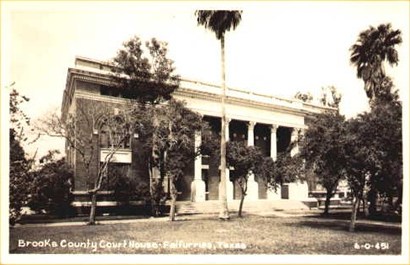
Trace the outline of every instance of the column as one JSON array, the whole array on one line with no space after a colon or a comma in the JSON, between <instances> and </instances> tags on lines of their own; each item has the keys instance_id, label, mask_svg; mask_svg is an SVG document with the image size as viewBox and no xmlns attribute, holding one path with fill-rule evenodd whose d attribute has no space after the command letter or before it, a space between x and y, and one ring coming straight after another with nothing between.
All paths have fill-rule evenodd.
<instances>
[{"instance_id":1,"label":"column","mask_svg":"<svg viewBox=\"0 0 410 265\"><path fill-rule=\"evenodd\" d=\"M249 200L257 200L259 199L258 188L258 184L256 180L255 181L255 176L253 172L249 172L247 187L247 197L245 197ZM247 142L248 146L254 146L254 128L256 123L252 121L251 120L248 124L248 137Z\"/></svg>"},{"instance_id":2,"label":"column","mask_svg":"<svg viewBox=\"0 0 410 265\"><path fill-rule=\"evenodd\" d=\"M270 155L274 162L277 158L277 132L278 126L276 125L272 125L271 128L271 138L270 151Z\"/></svg>"},{"instance_id":3,"label":"column","mask_svg":"<svg viewBox=\"0 0 410 265\"><path fill-rule=\"evenodd\" d=\"M201 155L199 155L195 158L194 167L194 179L191 184L191 200L194 202L198 202L205 201L206 199L205 195L206 189L204 181L202 179L202 159ZM195 141L194 143L195 147L195 151L196 151L200 148L201 144L201 132L196 130L195 135Z\"/></svg>"},{"instance_id":4,"label":"column","mask_svg":"<svg viewBox=\"0 0 410 265\"><path fill-rule=\"evenodd\" d=\"M250 146L254 146L254 128L256 123L251 121L249 122L248 123L248 132L247 145Z\"/></svg>"},{"instance_id":5,"label":"column","mask_svg":"<svg viewBox=\"0 0 410 265\"><path fill-rule=\"evenodd\" d=\"M233 184L230 180L230 172L229 168L226 168L226 193L227 199L228 201L232 201L234 198L233 193L234 195L234 189ZM225 126L226 124L225 137L226 141L229 141L229 124L231 120L230 118L226 118L226 121ZM220 167L219 166L220 170L224 170Z\"/></svg>"},{"instance_id":6,"label":"column","mask_svg":"<svg viewBox=\"0 0 410 265\"><path fill-rule=\"evenodd\" d=\"M270 151L270 155L274 162L277 158L277 133L278 125L271 125L271 135L270 140L271 138ZM276 190L268 189L267 194L267 198L271 200L277 200L281 199L281 188L279 185Z\"/></svg>"},{"instance_id":7,"label":"column","mask_svg":"<svg viewBox=\"0 0 410 265\"><path fill-rule=\"evenodd\" d=\"M294 144L293 148L291 150L291 155L292 157L299 152L298 142L296 141L298 141L298 137L299 129L297 128L293 128L291 135L291 144Z\"/></svg>"}]
</instances>

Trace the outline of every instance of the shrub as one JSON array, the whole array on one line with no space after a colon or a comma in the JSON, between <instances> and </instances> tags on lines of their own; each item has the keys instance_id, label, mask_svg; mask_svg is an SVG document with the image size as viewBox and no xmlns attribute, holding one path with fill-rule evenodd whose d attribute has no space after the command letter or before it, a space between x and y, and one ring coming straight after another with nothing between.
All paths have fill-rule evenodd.
<instances>
[{"instance_id":1,"label":"shrub","mask_svg":"<svg viewBox=\"0 0 410 265\"><path fill-rule=\"evenodd\" d=\"M149 190L149 186L145 183L141 183L134 178L122 175L120 175L115 178L115 182L113 184L114 196L115 200L122 203L127 204L132 200L141 200L145 201L149 199L150 195Z\"/></svg>"},{"instance_id":2,"label":"shrub","mask_svg":"<svg viewBox=\"0 0 410 265\"><path fill-rule=\"evenodd\" d=\"M72 210L71 207L72 197L71 190L73 174L71 169L66 165L64 157L63 159L57 160L50 159L42 165L40 169L34 172L33 183L30 200L28 205L35 211L44 211L47 213L63 217L71 215Z\"/></svg>"}]
</instances>

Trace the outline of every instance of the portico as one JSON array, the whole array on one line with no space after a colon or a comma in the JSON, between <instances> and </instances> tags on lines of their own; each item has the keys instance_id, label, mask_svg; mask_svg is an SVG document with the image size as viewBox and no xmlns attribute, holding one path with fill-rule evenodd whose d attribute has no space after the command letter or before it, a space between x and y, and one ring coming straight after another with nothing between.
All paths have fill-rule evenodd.
<instances>
[{"instance_id":1,"label":"portico","mask_svg":"<svg viewBox=\"0 0 410 265\"><path fill-rule=\"evenodd\" d=\"M317 112L322 111L321 107L295 100L291 100L234 89L227 89L226 106L227 121L226 126L226 139L230 141L246 141L248 146L258 146L266 156L269 156L276 160L278 152L284 152L292 141L296 140L299 131L306 128L304 120L306 115L311 111ZM203 115L204 120L208 121L215 132L220 134L221 100L220 87L208 84L182 80L180 89L175 92L175 98L186 101L187 107ZM217 200L220 174L219 160L208 157L198 157L195 161L194 177L191 186L191 200L196 202L208 200ZM308 197L307 183L284 183L284 192L279 188L275 191L267 189L266 182L258 179L251 173L248 182L247 200L255 200L266 199L270 200L287 199L296 199L301 200ZM230 180L230 174L234 173L233 168L226 170L227 196L228 200L240 199L240 189ZM195 135L195 145L200 146L202 139L199 132ZM292 155L298 152L298 147L294 146L291 152Z\"/></svg>"}]
</instances>

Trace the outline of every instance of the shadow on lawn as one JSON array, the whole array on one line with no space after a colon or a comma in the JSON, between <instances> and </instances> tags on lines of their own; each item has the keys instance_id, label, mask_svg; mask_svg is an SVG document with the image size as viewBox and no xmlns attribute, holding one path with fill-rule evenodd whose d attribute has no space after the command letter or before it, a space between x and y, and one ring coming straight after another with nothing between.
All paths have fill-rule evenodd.
<instances>
[{"instance_id":1,"label":"shadow on lawn","mask_svg":"<svg viewBox=\"0 0 410 265\"><path fill-rule=\"evenodd\" d=\"M363 212L359 212L356 217L360 220L364 220L379 221L390 223L401 223L401 216L393 213L383 213L379 212L373 215L374 216L365 217L364 213ZM346 210L331 211L326 215L322 213L317 215L318 216L312 216L310 217L316 218L331 219L346 220L350 220L351 216L351 210L349 209L344 209Z\"/></svg>"},{"instance_id":2,"label":"shadow on lawn","mask_svg":"<svg viewBox=\"0 0 410 265\"><path fill-rule=\"evenodd\" d=\"M294 226L308 227L316 229L335 230L348 232L350 220L335 220L315 218L311 220L306 220L293 224ZM379 224L365 223L357 223L356 226L355 232L358 233L362 232L367 233L374 233L372 232L387 234L397 235L401 235L401 228L396 226L383 225Z\"/></svg>"}]
</instances>

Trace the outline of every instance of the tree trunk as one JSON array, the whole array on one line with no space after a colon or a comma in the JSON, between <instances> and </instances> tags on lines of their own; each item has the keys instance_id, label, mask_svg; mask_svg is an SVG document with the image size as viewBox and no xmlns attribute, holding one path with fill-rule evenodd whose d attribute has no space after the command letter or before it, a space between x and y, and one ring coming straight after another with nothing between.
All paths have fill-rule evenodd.
<instances>
[{"instance_id":1,"label":"tree trunk","mask_svg":"<svg viewBox=\"0 0 410 265\"><path fill-rule=\"evenodd\" d=\"M96 218L97 200L97 194L101 187L104 176L106 176L108 168L109 162L111 159L114 152L107 156L106 159L107 161L103 163L98 172L96 181L94 185L94 188L90 191L89 192L91 196L91 204L89 220L88 224L90 225L94 225L95 223Z\"/></svg>"},{"instance_id":2,"label":"tree trunk","mask_svg":"<svg viewBox=\"0 0 410 265\"><path fill-rule=\"evenodd\" d=\"M363 201L363 206L362 204L364 216L367 217L369 216L369 212L368 205L367 195L365 195L364 197L363 195L362 203Z\"/></svg>"},{"instance_id":3,"label":"tree trunk","mask_svg":"<svg viewBox=\"0 0 410 265\"><path fill-rule=\"evenodd\" d=\"M375 188L371 188L368 194L368 199L370 204L369 205L369 215L372 216L376 214L377 210L377 190L376 192Z\"/></svg>"},{"instance_id":4,"label":"tree trunk","mask_svg":"<svg viewBox=\"0 0 410 265\"><path fill-rule=\"evenodd\" d=\"M162 181L158 180L161 178L161 173L160 175L161 169L157 167L162 166L158 162L160 158L156 152L157 146L156 147L158 137L157 132L157 128L159 127L157 113L154 105L153 112L153 126L154 128L152 138L152 161L150 169L149 167L150 173L150 182L151 208L151 212L152 216L156 217L160 216L160 200L161 196L160 185L162 186ZM159 177L158 179L157 172L159 172Z\"/></svg>"},{"instance_id":5,"label":"tree trunk","mask_svg":"<svg viewBox=\"0 0 410 265\"><path fill-rule=\"evenodd\" d=\"M220 209L219 218L224 220L229 219L229 214L227 202L226 177L226 140L227 140L225 136L226 132L226 124L225 101L226 94L225 73L225 44L224 35L222 35L221 40L221 63L222 85L221 110L222 111L221 116L222 114L221 121L221 158L220 162L221 166L220 173L221 178L220 179L220 186L219 193Z\"/></svg>"},{"instance_id":6,"label":"tree trunk","mask_svg":"<svg viewBox=\"0 0 410 265\"><path fill-rule=\"evenodd\" d=\"M241 182L240 179L237 179L236 181L241 189L241 196L239 208L238 213L238 217L242 217L242 213L243 205L245 197L247 194L247 183L248 179L247 178L243 178Z\"/></svg>"},{"instance_id":7,"label":"tree trunk","mask_svg":"<svg viewBox=\"0 0 410 265\"><path fill-rule=\"evenodd\" d=\"M91 194L91 206L89 220L88 224L91 225L95 225L96 214L97 200L97 191L93 191Z\"/></svg>"},{"instance_id":8,"label":"tree trunk","mask_svg":"<svg viewBox=\"0 0 410 265\"><path fill-rule=\"evenodd\" d=\"M170 218L169 216L170 221L175 221L176 207L177 192L176 187L175 188L173 177L170 182L170 189L171 201L170 214Z\"/></svg>"},{"instance_id":9,"label":"tree trunk","mask_svg":"<svg viewBox=\"0 0 410 265\"><path fill-rule=\"evenodd\" d=\"M162 186L161 181L160 183L158 179L154 179L156 180L152 180L151 195L151 212L153 217L158 217L161 215L160 206L160 185Z\"/></svg>"},{"instance_id":10,"label":"tree trunk","mask_svg":"<svg viewBox=\"0 0 410 265\"><path fill-rule=\"evenodd\" d=\"M388 203L389 209L393 209L394 208L393 199L393 195L389 195L388 198Z\"/></svg>"},{"instance_id":11,"label":"tree trunk","mask_svg":"<svg viewBox=\"0 0 410 265\"><path fill-rule=\"evenodd\" d=\"M401 215L402 213L402 202L403 192L403 188L404 187L400 186L398 188L398 197L395 203L393 203L393 197L390 195L392 208L393 210Z\"/></svg>"},{"instance_id":12,"label":"tree trunk","mask_svg":"<svg viewBox=\"0 0 410 265\"><path fill-rule=\"evenodd\" d=\"M242 217L242 212L244 200L246 195L243 193L241 195L240 205L239 206L238 217Z\"/></svg>"},{"instance_id":13,"label":"tree trunk","mask_svg":"<svg viewBox=\"0 0 410 265\"><path fill-rule=\"evenodd\" d=\"M351 219L349 227L349 232L354 232L355 228L355 224L357 216L357 212L359 207L360 202L360 198L359 198L356 196L355 195L354 201L352 207Z\"/></svg>"},{"instance_id":14,"label":"tree trunk","mask_svg":"<svg viewBox=\"0 0 410 265\"><path fill-rule=\"evenodd\" d=\"M151 191L152 205L151 204L152 211L152 215L155 217L161 216L162 212L161 208L164 197L164 192L163 185L165 173L164 165L165 161L164 162L165 157L163 152L160 152L160 154L158 158L160 162L159 162L157 167L155 168L158 170L159 174L159 178L153 173L157 171L153 169L152 170L152 181L151 179L152 187ZM153 156L157 156L153 151Z\"/></svg>"},{"instance_id":15,"label":"tree trunk","mask_svg":"<svg viewBox=\"0 0 410 265\"><path fill-rule=\"evenodd\" d=\"M330 200L333 194L333 192L331 191L327 191L326 195L325 204L324 213L326 216L329 212L329 210Z\"/></svg>"}]
</instances>

